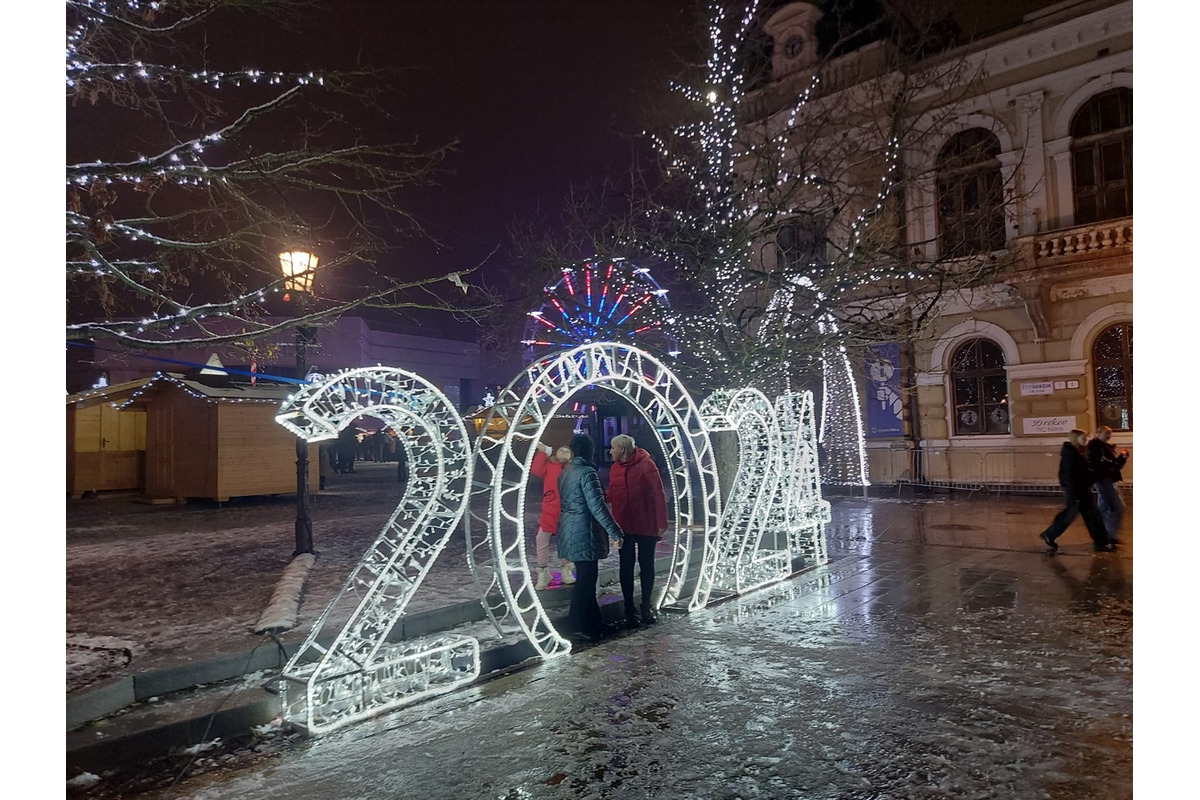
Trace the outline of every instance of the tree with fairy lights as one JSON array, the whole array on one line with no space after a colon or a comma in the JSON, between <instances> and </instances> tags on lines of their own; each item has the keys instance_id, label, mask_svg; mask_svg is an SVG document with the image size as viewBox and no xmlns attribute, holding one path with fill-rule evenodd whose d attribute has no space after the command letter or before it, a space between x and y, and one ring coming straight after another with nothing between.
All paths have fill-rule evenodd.
<instances>
[{"instance_id":1,"label":"tree with fairy lights","mask_svg":"<svg viewBox=\"0 0 1200 800\"><path fill-rule=\"evenodd\" d=\"M144 348L245 341L334 316L354 307L451 309L467 290L463 270L441 275L390 275L382 258L402 236L424 233L401 203L401 193L429 181L452 145L424 150L408 144L367 142L361 133L365 113L386 117L379 72L272 71L223 64L222 46L247 13L257 13L282 28L303 4L282 0L67 0L66 67L68 122L66 224L67 340L107 339ZM281 293L279 252L294 249L315 250L321 257L322 274L337 278L329 295L312 297L301 314L270 317L264 304Z\"/></svg>"},{"instance_id":2,"label":"tree with fairy lights","mask_svg":"<svg viewBox=\"0 0 1200 800\"><path fill-rule=\"evenodd\" d=\"M696 83L675 85L691 111L689 119L651 137L663 163L664 183L650 200L639 246L675 268L676 335L684 355L678 368L698 390L751 384L772 392L811 387L821 399L821 437L827 459L822 476L830 483L867 483L858 398L851 366L861 345L880 342L911 342L927 331L947 299L985 283L1003 267L1003 205L1013 199L1014 186L989 179L976 187L975 205L960 209L955 241L919 242L906 237L905 215L922 214L933 197L908 190L931 180L934 164L939 167L938 179L996 156L989 141L965 142L948 164L919 157L946 123L962 112L960 104L979 79L977 67L947 50L955 41L955 29L942 4L890 0L854 5L880 7L865 26L853 26L848 3L772 4L751 0L733 8L719 1L708 4L708 58ZM766 53L764 30L775 38L773 53ZM824 31L815 25L823 16L832 21ZM819 53L817 32L826 40Z\"/></svg>"}]
</instances>

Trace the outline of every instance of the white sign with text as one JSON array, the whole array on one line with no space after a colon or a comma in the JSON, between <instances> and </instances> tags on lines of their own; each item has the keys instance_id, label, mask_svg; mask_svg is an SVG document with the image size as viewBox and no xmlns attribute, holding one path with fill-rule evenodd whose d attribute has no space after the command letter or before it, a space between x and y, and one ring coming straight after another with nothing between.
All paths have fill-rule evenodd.
<instances>
[{"instance_id":1,"label":"white sign with text","mask_svg":"<svg viewBox=\"0 0 1200 800\"><path fill-rule=\"evenodd\" d=\"M1066 433L1076 427L1076 416L1057 416L1055 417L1025 418L1022 420L1024 433L1033 435L1042 434L1055 434Z\"/></svg>"},{"instance_id":2,"label":"white sign with text","mask_svg":"<svg viewBox=\"0 0 1200 800\"><path fill-rule=\"evenodd\" d=\"M1020 385L1020 392L1022 396L1041 395L1049 395L1053 394L1055 387L1054 382L1022 382Z\"/></svg>"}]
</instances>

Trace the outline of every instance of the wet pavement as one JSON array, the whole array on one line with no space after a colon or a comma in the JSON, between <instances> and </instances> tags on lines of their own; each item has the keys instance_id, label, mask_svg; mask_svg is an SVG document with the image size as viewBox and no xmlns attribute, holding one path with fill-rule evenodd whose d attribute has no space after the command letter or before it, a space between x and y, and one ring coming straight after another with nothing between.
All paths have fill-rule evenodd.
<instances>
[{"instance_id":1,"label":"wet pavement","mask_svg":"<svg viewBox=\"0 0 1200 800\"><path fill-rule=\"evenodd\" d=\"M834 499L834 517L823 535L829 561L786 582L688 615L665 615L661 623L319 739L268 745L255 758L227 758L203 773L142 796L168 798L507 798L990 798L1115 799L1132 797L1132 512L1120 552L1093 554L1081 522L1067 532L1058 556L1046 556L1036 537L1058 508L1056 497L953 497L926 499Z\"/></svg>"}]
</instances>

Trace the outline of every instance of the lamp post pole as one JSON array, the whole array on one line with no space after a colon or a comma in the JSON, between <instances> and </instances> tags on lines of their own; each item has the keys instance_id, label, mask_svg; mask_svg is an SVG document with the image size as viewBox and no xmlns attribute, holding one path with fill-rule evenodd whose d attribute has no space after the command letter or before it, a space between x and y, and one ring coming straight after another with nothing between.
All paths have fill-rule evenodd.
<instances>
[{"instance_id":1,"label":"lamp post pole","mask_svg":"<svg viewBox=\"0 0 1200 800\"><path fill-rule=\"evenodd\" d=\"M303 316L305 309L305 300L311 290L318 259L316 255L301 251L282 252L279 257L285 280L285 301L294 303L293 307L299 316ZM308 485L308 441L298 435L296 443L297 511L295 523L295 550L292 557L306 553L316 553L313 547L312 524ZM298 326L296 330L296 361L297 377L303 382L307 372L306 347L312 340L312 330L306 326Z\"/></svg>"},{"instance_id":2,"label":"lamp post pole","mask_svg":"<svg viewBox=\"0 0 1200 800\"><path fill-rule=\"evenodd\" d=\"M311 513L308 486L308 441L297 435L296 442L297 506L297 514L295 522L295 551L292 557L304 553L314 553L313 545ZM306 373L306 346L308 342L308 329L302 326L296 331L296 356L297 374L302 380Z\"/></svg>"}]
</instances>

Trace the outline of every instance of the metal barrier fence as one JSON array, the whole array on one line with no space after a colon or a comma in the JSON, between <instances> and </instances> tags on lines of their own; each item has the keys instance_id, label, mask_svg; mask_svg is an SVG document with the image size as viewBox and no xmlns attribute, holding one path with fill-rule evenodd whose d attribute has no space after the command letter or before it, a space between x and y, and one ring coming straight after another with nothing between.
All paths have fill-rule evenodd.
<instances>
[{"instance_id":1,"label":"metal barrier fence","mask_svg":"<svg viewBox=\"0 0 1200 800\"><path fill-rule=\"evenodd\" d=\"M895 487L898 492L906 486L949 491L1058 495L1061 491L1057 477L1060 449L1032 450L989 448L929 448L918 450L902 446L869 451L872 486ZM1133 480L1125 480L1121 487L1132 491Z\"/></svg>"}]
</instances>

